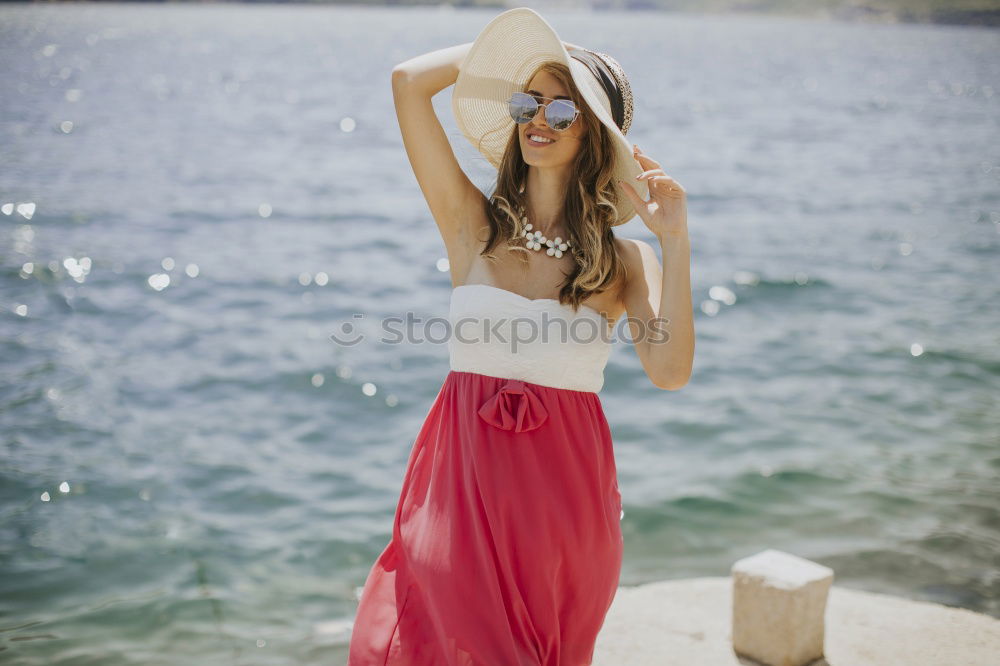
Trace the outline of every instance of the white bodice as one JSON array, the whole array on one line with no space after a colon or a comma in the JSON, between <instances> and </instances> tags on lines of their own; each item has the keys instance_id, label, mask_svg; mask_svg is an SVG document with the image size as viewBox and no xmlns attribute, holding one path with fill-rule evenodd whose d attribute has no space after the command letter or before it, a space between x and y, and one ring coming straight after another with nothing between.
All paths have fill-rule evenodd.
<instances>
[{"instance_id":1,"label":"white bodice","mask_svg":"<svg viewBox=\"0 0 1000 666\"><path fill-rule=\"evenodd\" d=\"M467 284L452 289L449 312L450 334L447 340L451 370L471 372L497 377L517 379L546 386L599 393L604 381L604 370L611 350L611 329L607 319L593 308L581 305L578 311L554 299L530 299L510 291L484 284Z\"/></svg>"}]
</instances>

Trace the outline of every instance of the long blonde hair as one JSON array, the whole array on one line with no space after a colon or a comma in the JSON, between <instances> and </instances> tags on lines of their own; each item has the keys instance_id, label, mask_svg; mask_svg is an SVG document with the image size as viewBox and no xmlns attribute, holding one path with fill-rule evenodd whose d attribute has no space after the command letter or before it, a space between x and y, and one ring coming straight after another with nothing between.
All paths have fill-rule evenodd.
<instances>
[{"instance_id":1,"label":"long blonde hair","mask_svg":"<svg viewBox=\"0 0 1000 666\"><path fill-rule=\"evenodd\" d=\"M573 165L574 179L566 189L562 212L566 223L566 232L571 243L570 251L575 259L575 268L563 284L558 299L561 303L572 305L575 309L593 293L600 293L617 284L625 273L625 267L615 249L612 227L616 219L617 192L613 181L615 152L611 135L585 102L567 67L563 63L549 62L540 66L536 72L544 71L553 75L566 87L587 123L588 129ZM526 264L529 250L518 242L521 238L521 222L516 210L526 209L526 197L523 191L529 170L521 151L518 131L515 125L501 159L494 191L486 201L485 210L490 230L489 237L481 255L491 259L498 259L493 250L505 240L509 251L523 251L522 259Z\"/></svg>"}]
</instances>

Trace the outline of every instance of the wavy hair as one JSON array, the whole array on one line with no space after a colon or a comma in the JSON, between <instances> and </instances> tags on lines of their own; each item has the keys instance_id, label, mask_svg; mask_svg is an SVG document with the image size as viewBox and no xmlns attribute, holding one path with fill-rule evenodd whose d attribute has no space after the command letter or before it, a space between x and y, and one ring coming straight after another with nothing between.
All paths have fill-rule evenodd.
<instances>
[{"instance_id":1,"label":"wavy hair","mask_svg":"<svg viewBox=\"0 0 1000 666\"><path fill-rule=\"evenodd\" d=\"M547 62L540 66L528 80L541 71L549 72L564 85L586 120L588 129L573 165L574 178L566 189L562 209L567 234L571 243L569 251L575 259L575 267L560 289L559 302L573 306L574 310L593 293L602 293L616 284L625 274L625 266L615 250L612 227L617 218L616 206L618 199L614 181L614 162L616 154L612 137L584 100L567 67L559 62ZM530 250L517 242L522 239L523 224L516 211L528 208L524 191L529 167L523 158L516 123L502 156L493 193L486 200L485 209L490 231L486 246L480 254L486 258L496 260L495 250L502 244L510 251L522 251L522 261L526 264Z\"/></svg>"}]
</instances>

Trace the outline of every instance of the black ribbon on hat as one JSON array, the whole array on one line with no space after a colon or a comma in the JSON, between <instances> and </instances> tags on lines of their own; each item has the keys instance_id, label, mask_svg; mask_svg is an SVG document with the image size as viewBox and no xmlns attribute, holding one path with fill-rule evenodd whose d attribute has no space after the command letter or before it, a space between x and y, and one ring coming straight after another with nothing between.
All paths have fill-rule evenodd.
<instances>
[{"instance_id":1,"label":"black ribbon on hat","mask_svg":"<svg viewBox=\"0 0 1000 666\"><path fill-rule=\"evenodd\" d=\"M589 51L569 47L568 52L571 57L586 65L603 87L610 102L613 118L619 129L623 128L625 117L623 94L615 78L606 64L601 58Z\"/></svg>"}]
</instances>

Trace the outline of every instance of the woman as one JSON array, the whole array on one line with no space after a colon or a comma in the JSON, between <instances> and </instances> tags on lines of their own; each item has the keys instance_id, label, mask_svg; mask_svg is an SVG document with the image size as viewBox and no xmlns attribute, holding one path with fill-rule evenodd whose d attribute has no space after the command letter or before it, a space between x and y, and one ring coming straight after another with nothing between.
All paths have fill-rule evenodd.
<instances>
[{"instance_id":1,"label":"woman","mask_svg":"<svg viewBox=\"0 0 1000 666\"><path fill-rule=\"evenodd\" d=\"M496 16L473 43L432 52L402 63L393 70L393 93L406 151L448 251L452 281L449 349L451 369L417 437L409 459L389 543L371 569L362 591L347 665L582 666L591 663L596 637L617 589L622 557L621 507L610 431L599 400L612 325L627 310L631 335L643 367L655 386L676 391L688 381L694 353L685 190L624 136L631 122L631 91L621 68L611 57L561 42L549 25L531 9L517 8ZM463 133L498 170L496 189L488 200L462 172L431 104L433 95L454 82L453 110ZM658 238L668 270L664 273L649 243L615 238L611 229L637 214ZM563 324L561 337L524 336L520 324L545 325Z\"/></svg>"}]
</instances>

